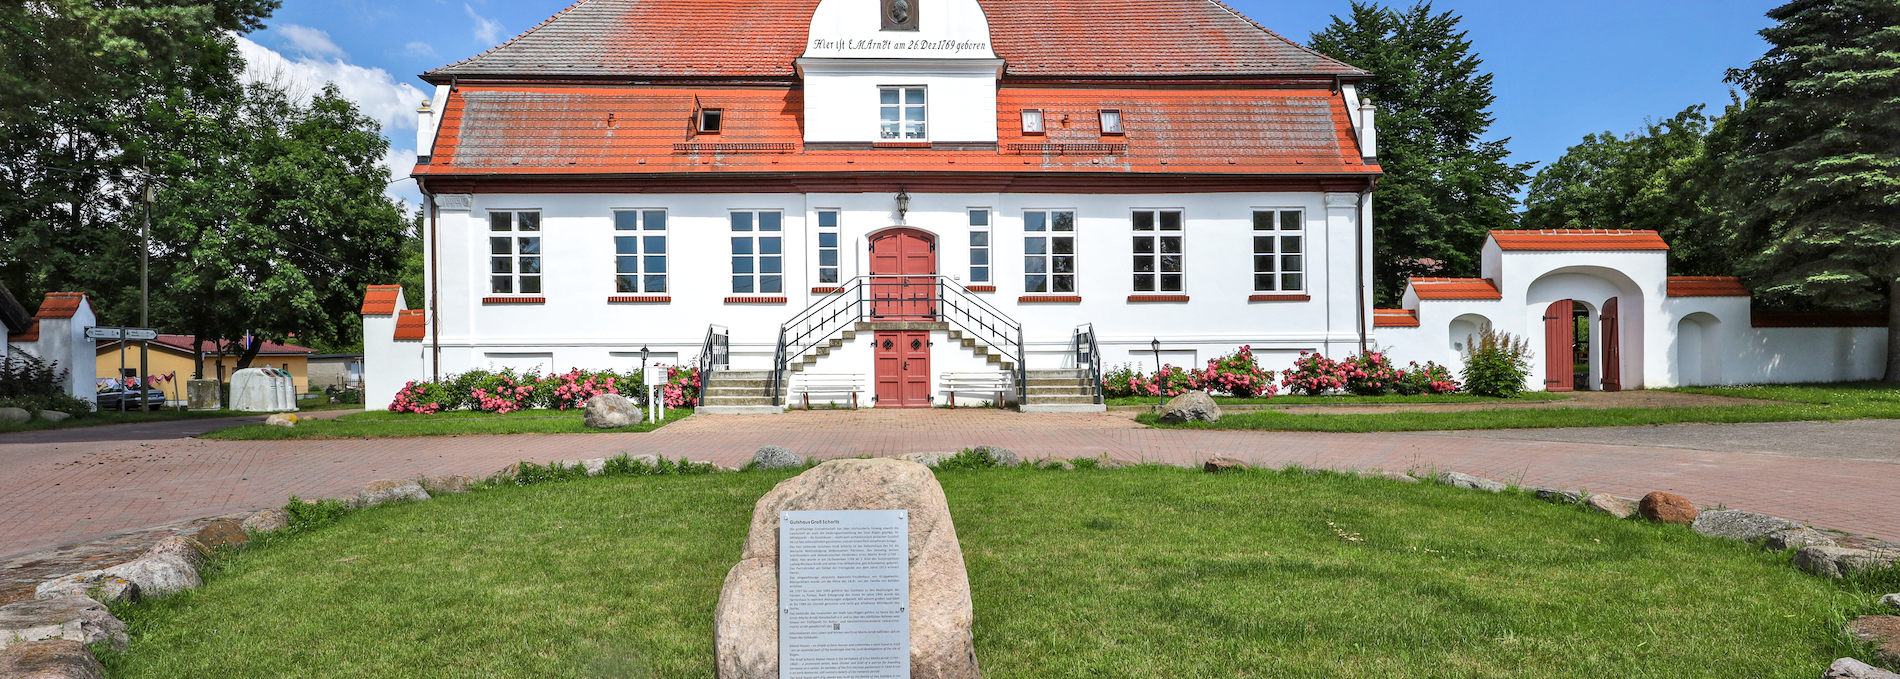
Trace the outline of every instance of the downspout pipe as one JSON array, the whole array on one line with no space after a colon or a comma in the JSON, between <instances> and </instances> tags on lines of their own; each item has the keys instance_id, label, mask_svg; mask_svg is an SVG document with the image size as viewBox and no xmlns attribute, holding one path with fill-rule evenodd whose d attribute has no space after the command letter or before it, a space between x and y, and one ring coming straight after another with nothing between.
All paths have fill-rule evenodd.
<instances>
[{"instance_id":1,"label":"downspout pipe","mask_svg":"<svg viewBox=\"0 0 1900 679\"><path fill-rule=\"evenodd\" d=\"M439 212L433 193L424 190L424 197L429 209L429 218L428 223L430 254L428 265L430 277L428 294L429 316L431 328L432 366L431 382L440 382L440 347L439 276Z\"/></svg>"}]
</instances>

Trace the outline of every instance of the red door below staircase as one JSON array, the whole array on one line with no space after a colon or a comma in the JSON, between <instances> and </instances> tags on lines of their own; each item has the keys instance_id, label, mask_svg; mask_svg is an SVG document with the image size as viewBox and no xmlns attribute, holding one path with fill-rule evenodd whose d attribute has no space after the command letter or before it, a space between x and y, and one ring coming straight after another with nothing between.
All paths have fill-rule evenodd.
<instances>
[{"instance_id":1,"label":"red door below staircase","mask_svg":"<svg viewBox=\"0 0 1900 679\"><path fill-rule=\"evenodd\" d=\"M930 359L930 332L925 330L876 331L874 348L876 363L875 384L876 406L888 408L926 408L931 406Z\"/></svg>"},{"instance_id":2,"label":"red door below staircase","mask_svg":"<svg viewBox=\"0 0 1900 679\"><path fill-rule=\"evenodd\" d=\"M870 243L870 296L872 300L872 315L875 320L935 320L934 294L936 287L936 269L935 241L929 234L915 229L899 228L880 232L872 236Z\"/></svg>"}]
</instances>

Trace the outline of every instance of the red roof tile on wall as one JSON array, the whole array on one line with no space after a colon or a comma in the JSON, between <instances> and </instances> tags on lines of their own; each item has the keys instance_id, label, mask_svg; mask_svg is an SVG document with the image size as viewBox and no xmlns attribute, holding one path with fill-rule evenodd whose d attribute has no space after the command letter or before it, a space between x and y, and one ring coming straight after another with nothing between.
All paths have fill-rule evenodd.
<instances>
[{"instance_id":1,"label":"red roof tile on wall","mask_svg":"<svg viewBox=\"0 0 1900 679\"><path fill-rule=\"evenodd\" d=\"M36 319L31 322L28 329L20 333L10 333L6 339L10 342L37 342L40 338L40 322Z\"/></svg>"},{"instance_id":2,"label":"red roof tile on wall","mask_svg":"<svg viewBox=\"0 0 1900 679\"><path fill-rule=\"evenodd\" d=\"M1414 277L1410 279L1410 285L1420 299L1433 300L1500 300L1502 295L1492 280L1481 278L1436 278Z\"/></svg>"},{"instance_id":3,"label":"red roof tile on wall","mask_svg":"<svg viewBox=\"0 0 1900 679\"><path fill-rule=\"evenodd\" d=\"M85 297L85 293L75 292L52 292L47 295L34 317L44 319L62 319L74 317Z\"/></svg>"},{"instance_id":4,"label":"red roof tile on wall","mask_svg":"<svg viewBox=\"0 0 1900 679\"><path fill-rule=\"evenodd\" d=\"M1403 309L1375 309L1374 323L1375 327L1419 327L1420 323L1416 311Z\"/></svg>"},{"instance_id":5,"label":"red roof tile on wall","mask_svg":"<svg viewBox=\"0 0 1900 679\"><path fill-rule=\"evenodd\" d=\"M1667 295L1671 297L1701 297L1750 296L1750 291L1743 286L1738 277L1702 276L1670 276L1667 281Z\"/></svg>"},{"instance_id":6,"label":"red roof tile on wall","mask_svg":"<svg viewBox=\"0 0 1900 679\"><path fill-rule=\"evenodd\" d=\"M426 333L426 320L422 309L398 311L396 315L397 324L394 333L394 339L400 341L417 341L423 339Z\"/></svg>"},{"instance_id":7,"label":"red roof tile on wall","mask_svg":"<svg viewBox=\"0 0 1900 679\"><path fill-rule=\"evenodd\" d=\"M423 78L438 83L475 78L794 77L794 60L804 53L817 0L751 0L743 3L682 0L582 0L524 33L475 57L427 72ZM1363 71L1301 47L1213 0L979 0L989 22L994 52L1007 62L1007 76L1365 75Z\"/></svg>"},{"instance_id":8,"label":"red roof tile on wall","mask_svg":"<svg viewBox=\"0 0 1900 679\"><path fill-rule=\"evenodd\" d=\"M401 289L401 285L370 285L366 294L360 313L364 315L390 315L396 311L396 305Z\"/></svg>"},{"instance_id":9,"label":"red roof tile on wall","mask_svg":"<svg viewBox=\"0 0 1900 679\"><path fill-rule=\"evenodd\" d=\"M1610 230L1554 229L1550 230L1501 230L1489 232L1503 251L1665 251L1670 248L1655 230Z\"/></svg>"}]
</instances>

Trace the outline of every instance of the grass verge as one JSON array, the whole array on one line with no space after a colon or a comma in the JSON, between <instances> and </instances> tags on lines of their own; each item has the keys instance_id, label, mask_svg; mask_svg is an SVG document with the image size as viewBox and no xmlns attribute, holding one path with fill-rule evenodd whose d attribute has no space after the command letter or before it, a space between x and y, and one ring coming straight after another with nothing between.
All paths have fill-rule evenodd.
<instances>
[{"instance_id":1,"label":"grass verge","mask_svg":"<svg viewBox=\"0 0 1900 679\"><path fill-rule=\"evenodd\" d=\"M1749 545L1699 536L1685 528L1616 519L1526 497L1325 474L1258 472L1211 475L1173 468L1139 467L1120 470L939 470L971 577L978 659L990 679L1205 677L1776 677L1808 679L1835 658L1867 652L1840 631L1846 617L1870 610L1876 595L1900 585L1893 573L1845 582L1816 579ZM269 536L207 570L204 588L122 610L133 637L130 653L100 653L113 677L712 677L712 614L725 573L736 562L755 500L792 471L688 476L620 476L497 488L353 513L299 536Z\"/></svg>"},{"instance_id":2,"label":"grass verge","mask_svg":"<svg viewBox=\"0 0 1900 679\"><path fill-rule=\"evenodd\" d=\"M292 427L276 427L259 424L220 430L203 434L201 438L229 440L335 439L475 435L586 433L638 433L651 431L689 416L694 412L689 409L668 410L666 419L657 423L646 423L618 429L602 430L584 427L582 411L544 411L563 414L513 417L447 417L418 416L414 420L376 417L358 418L359 414L345 415L332 420L305 420ZM359 415L376 415L380 413L363 413Z\"/></svg>"},{"instance_id":3,"label":"grass verge","mask_svg":"<svg viewBox=\"0 0 1900 679\"><path fill-rule=\"evenodd\" d=\"M1501 403L1535 401L1554 401L1572 398L1569 394L1546 392L1525 392L1516 397L1505 399L1463 394L1419 395L1408 396L1393 394L1377 396L1309 396L1285 395L1268 398L1213 397L1219 405L1349 405L1427 403ZM1122 397L1105 399L1108 406L1156 406L1161 400L1157 397Z\"/></svg>"},{"instance_id":4,"label":"grass verge","mask_svg":"<svg viewBox=\"0 0 1900 679\"><path fill-rule=\"evenodd\" d=\"M1900 389L1884 383L1843 383L1839 384L1685 388L1674 391L1785 401L1766 405L1590 409L1578 408L1481 410L1457 412L1349 414L1292 414L1274 411L1260 411L1225 415L1219 422L1161 423L1154 413L1138 414L1137 420L1155 427L1174 428L1337 432L1368 432L1657 425L1689 423L1733 423L1900 418Z\"/></svg>"}]
</instances>

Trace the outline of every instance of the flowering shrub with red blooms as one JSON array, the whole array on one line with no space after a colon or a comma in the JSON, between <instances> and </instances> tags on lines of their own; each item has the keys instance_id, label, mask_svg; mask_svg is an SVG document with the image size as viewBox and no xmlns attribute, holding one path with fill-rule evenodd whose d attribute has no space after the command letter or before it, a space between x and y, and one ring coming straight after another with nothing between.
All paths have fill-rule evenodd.
<instances>
[{"instance_id":1,"label":"flowering shrub with red blooms","mask_svg":"<svg viewBox=\"0 0 1900 679\"><path fill-rule=\"evenodd\" d=\"M1344 364L1327 358L1317 353L1302 351L1293 368L1282 372L1282 385L1289 387L1292 392L1308 396L1318 396L1327 391L1345 389L1350 372Z\"/></svg>"},{"instance_id":2,"label":"flowering shrub with red blooms","mask_svg":"<svg viewBox=\"0 0 1900 679\"><path fill-rule=\"evenodd\" d=\"M1123 398L1137 395L1139 386L1144 379L1140 373L1134 370L1132 364L1126 363L1116 368L1105 372L1102 377L1103 385L1103 394L1105 398Z\"/></svg>"},{"instance_id":3,"label":"flowering shrub with red blooms","mask_svg":"<svg viewBox=\"0 0 1900 679\"><path fill-rule=\"evenodd\" d=\"M668 380L662 388L666 408L678 408L697 407L702 385L700 371L695 367L668 366Z\"/></svg>"},{"instance_id":4,"label":"flowering shrub with red blooms","mask_svg":"<svg viewBox=\"0 0 1900 679\"><path fill-rule=\"evenodd\" d=\"M447 386L438 383L410 381L396 394L389 407L389 412L424 414L432 414L444 410L444 398L449 395Z\"/></svg>"},{"instance_id":5,"label":"flowering shrub with red blooms","mask_svg":"<svg viewBox=\"0 0 1900 679\"><path fill-rule=\"evenodd\" d=\"M1249 346L1242 346L1234 353L1224 357L1209 360L1205 370L1195 371L1190 378L1190 384L1193 389L1225 393L1232 396L1245 398L1274 396L1278 389L1273 374L1264 371L1258 366Z\"/></svg>"},{"instance_id":6,"label":"flowering shrub with red blooms","mask_svg":"<svg viewBox=\"0 0 1900 679\"><path fill-rule=\"evenodd\" d=\"M1394 390L1401 395L1437 394L1447 394L1457 392L1462 386L1455 380L1447 367L1429 361L1423 366L1411 361L1409 368L1401 372L1401 376L1394 386Z\"/></svg>"},{"instance_id":7,"label":"flowering shrub with red blooms","mask_svg":"<svg viewBox=\"0 0 1900 679\"><path fill-rule=\"evenodd\" d=\"M588 399L601 394L618 394L616 385L621 379L611 371L591 375L577 368L564 375L551 375L541 380L537 386L537 401L556 409L565 410L584 406ZM635 400L640 400L637 394Z\"/></svg>"},{"instance_id":8,"label":"flowering shrub with red blooms","mask_svg":"<svg viewBox=\"0 0 1900 679\"><path fill-rule=\"evenodd\" d=\"M1375 396L1382 395L1393 389L1395 383L1399 381L1401 374L1399 370L1391 366L1390 362L1383 352L1373 351L1351 357L1341 363L1347 374L1346 390L1356 395L1365 396Z\"/></svg>"}]
</instances>

